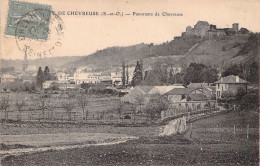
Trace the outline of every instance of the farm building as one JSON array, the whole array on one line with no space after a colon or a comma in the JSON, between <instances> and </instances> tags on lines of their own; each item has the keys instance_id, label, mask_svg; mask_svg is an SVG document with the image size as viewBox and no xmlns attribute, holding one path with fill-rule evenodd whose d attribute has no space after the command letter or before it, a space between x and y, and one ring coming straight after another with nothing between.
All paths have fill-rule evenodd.
<instances>
[{"instance_id":1,"label":"farm building","mask_svg":"<svg viewBox=\"0 0 260 166\"><path fill-rule=\"evenodd\" d=\"M162 95L174 89L179 88L185 88L184 86L180 85L174 85L172 86L156 86L151 89L148 93L150 95L152 95L157 94Z\"/></svg>"},{"instance_id":2,"label":"farm building","mask_svg":"<svg viewBox=\"0 0 260 166\"><path fill-rule=\"evenodd\" d=\"M129 92L130 93L121 98L121 102L126 102L133 103L135 102L135 98L137 97L141 97L142 96L147 98L146 100L148 100L148 94L154 87L155 86L137 86L135 87Z\"/></svg>"}]
</instances>

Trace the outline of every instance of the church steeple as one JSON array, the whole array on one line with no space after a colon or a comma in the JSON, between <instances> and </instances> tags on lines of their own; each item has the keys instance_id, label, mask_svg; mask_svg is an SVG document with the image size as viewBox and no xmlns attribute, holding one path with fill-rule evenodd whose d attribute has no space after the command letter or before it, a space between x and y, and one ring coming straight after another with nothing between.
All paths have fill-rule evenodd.
<instances>
[{"instance_id":1,"label":"church steeple","mask_svg":"<svg viewBox=\"0 0 260 166\"><path fill-rule=\"evenodd\" d=\"M26 70L28 66L27 53L27 47L24 52L24 56L23 67L23 71L25 71Z\"/></svg>"}]
</instances>

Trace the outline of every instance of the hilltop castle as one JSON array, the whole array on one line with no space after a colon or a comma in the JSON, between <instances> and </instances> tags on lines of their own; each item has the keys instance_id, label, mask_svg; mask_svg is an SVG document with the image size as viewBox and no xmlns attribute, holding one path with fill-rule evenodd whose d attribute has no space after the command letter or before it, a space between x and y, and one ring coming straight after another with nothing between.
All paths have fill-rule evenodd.
<instances>
[{"instance_id":1,"label":"hilltop castle","mask_svg":"<svg viewBox=\"0 0 260 166\"><path fill-rule=\"evenodd\" d=\"M184 32L183 31L182 36L198 36L204 38L204 37L211 38L221 36L225 36L228 34L235 34L237 33L239 29L239 25L238 23L234 23L232 24L232 28L217 28L217 26L215 25L210 24L206 21L198 21L196 25L195 25L193 29L191 26L189 26L186 28L186 32Z\"/></svg>"}]
</instances>

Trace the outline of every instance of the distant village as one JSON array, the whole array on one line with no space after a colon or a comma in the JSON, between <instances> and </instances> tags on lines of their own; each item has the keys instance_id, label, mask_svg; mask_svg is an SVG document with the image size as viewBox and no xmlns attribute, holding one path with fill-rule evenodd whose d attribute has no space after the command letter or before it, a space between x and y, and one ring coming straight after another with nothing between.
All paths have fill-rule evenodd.
<instances>
[{"instance_id":1,"label":"distant village","mask_svg":"<svg viewBox=\"0 0 260 166\"><path fill-rule=\"evenodd\" d=\"M166 79L168 79L164 85L160 84L151 86L141 84L141 80L148 75L145 74L152 69L140 70L143 66L142 61L137 61L137 66L129 67L125 62L120 66L107 71L97 71L93 68L88 66L79 66L72 70L55 68L51 70L46 66L44 69L37 66L31 66L25 54L23 69L23 72L19 73L14 71L5 73L1 75L1 93L8 93L12 91L9 87L10 83L18 81L31 84L36 83L37 85L34 92L39 93L46 93L53 97L58 98L68 91L74 91L78 92L83 91L88 94L96 88L103 89L102 92L107 93L112 92L120 97L121 102L126 103L137 103L138 96L143 96L142 105L147 105L154 96L165 96L170 104L170 109L161 112L161 117L169 116L172 113L168 111L180 108L195 110L206 107L220 107L217 103L218 99L229 97L236 97L238 91L242 89L244 92L248 91L248 82L237 75L228 75L222 78L221 73L217 73L217 79L213 82L190 82L186 85L174 82L172 77ZM182 35L185 36L194 35L202 38L206 37L209 38L219 36L224 36L228 33L237 34L239 30L238 24L234 23L231 28L220 29L215 26L217 25L211 25L205 21L198 21L194 28L188 26ZM170 71L166 70L167 75L177 75L185 70L181 67L176 67L172 66Z\"/></svg>"}]
</instances>

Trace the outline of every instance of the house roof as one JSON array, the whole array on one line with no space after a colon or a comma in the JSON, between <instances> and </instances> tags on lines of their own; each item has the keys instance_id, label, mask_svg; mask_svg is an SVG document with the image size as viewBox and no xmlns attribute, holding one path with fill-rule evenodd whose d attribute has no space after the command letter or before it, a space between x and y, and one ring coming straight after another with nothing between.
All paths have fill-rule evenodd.
<instances>
[{"instance_id":1,"label":"house roof","mask_svg":"<svg viewBox=\"0 0 260 166\"><path fill-rule=\"evenodd\" d=\"M208 83L191 83L186 87L193 88L197 88L209 86Z\"/></svg>"},{"instance_id":2,"label":"house roof","mask_svg":"<svg viewBox=\"0 0 260 166\"><path fill-rule=\"evenodd\" d=\"M180 86L156 86L149 91L148 94L164 94L168 92L173 89L178 88L186 88L183 86L178 85Z\"/></svg>"},{"instance_id":3,"label":"house roof","mask_svg":"<svg viewBox=\"0 0 260 166\"><path fill-rule=\"evenodd\" d=\"M182 95L172 95L170 99L171 99L171 102L180 102L182 99Z\"/></svg>"},{"instance_id":4,"label":"house roof","mask_svg":"<svg viewBox=\"0 0 260 166\"><path fill-rule=\"evenodd\" d=\"M208 89L210 91L214 91L215 92L216 91L216 87L214 86L210 86L205 88Z\"/></svg>"},{"instance_id":5,"label":"house roof","mask_svg":"<svg viewBox=\"0 0 260 166\"><path fill-rule=\"evenodd\" d=\"M228 83L233 84L235 83L238 84L240 83L241 84L245 84L248 82L244 80L238 77L239 76L230 75L226 77L224 77L216 82L214 83L223 83L230 84ZM237 82L236 80L237 76L238 78L239 78Z\"/></svg>"},{"instance_id":6,"label":"house roof","mask_svg":"<svg viewBox=\"0 0 260 166\"><path fill-rule=\"evenodd\" d=\"M193 101L204 101L209 99L203 94L189 94L190 99Z\"/></svg>"},{"instance_id":7,"label":"house roof","mask_svg":"<svg viewBox=\"0 0 260 166\"><path fill-rule=\"evenodd\" d=\"M153 86L137 86L137 88L138 88L146 94L152 89L155 87Z\"/></svg>"},{"instance_id":8,"label":"house roof","mask_svg":"<svg viewBox=\"0 0 260 166\"><path fill-rule=\"evenodd\" d=\"M190 94L192 91L198 89L196 88L176 88L171 90L168 92L164 94L168 95L177 95Z\"/></svg>"}]
</instances>

